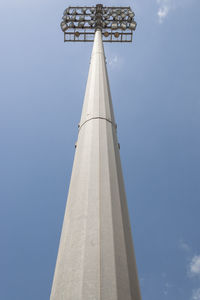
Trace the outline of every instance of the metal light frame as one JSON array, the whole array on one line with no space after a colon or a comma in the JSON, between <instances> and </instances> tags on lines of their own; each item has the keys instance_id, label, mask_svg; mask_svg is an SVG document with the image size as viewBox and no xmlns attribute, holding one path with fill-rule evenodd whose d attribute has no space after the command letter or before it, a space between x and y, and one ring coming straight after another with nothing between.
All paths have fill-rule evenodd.
<instances>
[{"instance_id":1,"label":"metal light frame","mask_svg":"<svg viewBox=\"0 0 200 300\"><path fill-rule=\"evenodd\" d=\"M137 24L134 19L135 14L130 7L107 7L100 4L95 5L97 6L90 6L78 7L71 6L66 9L63 14L63 19L61 23L61 28L64 33L64 42L93 42L95 33L98 28L102 31L103 42L132 42L133 31L135 31Z\"/></svg>"}]
</instances>

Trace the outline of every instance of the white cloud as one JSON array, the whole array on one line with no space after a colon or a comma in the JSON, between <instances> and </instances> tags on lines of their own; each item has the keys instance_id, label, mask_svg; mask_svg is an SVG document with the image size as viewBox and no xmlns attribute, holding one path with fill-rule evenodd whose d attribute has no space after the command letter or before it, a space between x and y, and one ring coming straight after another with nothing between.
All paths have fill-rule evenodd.
<instances>
[{"instance_id":1,"label":"white cloud","mask_svg":"<svg viewBox=\"0 0 200 300\"><path fill-rule=\"evenodd\" d=\"M107 61L108 65L111 69L121 69L121 68L123 65L124 60L120 55L116 54L111 54L109 55L108 53L107 57L108 57Z\"/></svg>"},{"instance_id":2,"label":"white cloud","mask_svg":"<svg viewBox=\"0 0 200 300\"><path fill-rule=\"evenodd\" d=\"M196 276L200 276L200 254L198 257L197 255L193 257L191 262L190 265L190 271L191 275ZM200 298L198 299L200 300Z\"/></svg>"},{"instance_id":3,"label":"white cloud","mask_svg":"<svg viewBox=\"0 0 200 300\"><path fill-rule=\"evenodd\" d=\"M189 265L188 275L191 277L192 276L198 276L196 277L200 278L200 255L194 255ZM200 288L198 288L193 290L191 300L200 300Z\"/></svg>"},{"instance_id":4,"label":"white cloud","mask_svg":"<svg viewBox=\"0 0 200 300\"><path fill-rule=\"evenodd\" d=\"M119 60L118 56L116 55L114 56L113 57L109 59L108 64L111 66L113 66L117 64Z\"/></svg>"},{"instance_id":5,"label":"white cloud","mask_svg":"<svg viewBox=\"0 0 200 300\"><path fill-rule=\"evenodd\" d=\"M192 300L200 300L200 288L195 290L194 289L192 296Z\"/></svg>"},{"instance_id":6,"label":"white cloud","mask_svg":"<svg viewBox=\"0 0 200 300\"><path fill-rule=\"evenodd\" d=\"M158 7L158 9L157 14L159 23L163 23L163 22L170 12L178 8L183 7L188 4L190 3L191 5L192 0L156 0Z\"/></svg>"},{"instance_id":7,"label":"white cloud","mask_svg":"<svg viewBox=\"0 0 200 300\"><path fill-rule=\"evenodd\" d=\"M172 0L157 0L158 8L157 14L159 23L162 23L169 13L172 8Z\"/></svg>"},{"instance_id":8,"label":"white cloud","mask_svg":"<svg viewBox=\"0 0 200 300\"><path fill-rule=\"evenodd\" d=\"M165 19L168 14L170 10L170 7L166 5L159 7L157 14L158 16L159 23L162 23L164 19Z\"/></svg>"}]
</instances>

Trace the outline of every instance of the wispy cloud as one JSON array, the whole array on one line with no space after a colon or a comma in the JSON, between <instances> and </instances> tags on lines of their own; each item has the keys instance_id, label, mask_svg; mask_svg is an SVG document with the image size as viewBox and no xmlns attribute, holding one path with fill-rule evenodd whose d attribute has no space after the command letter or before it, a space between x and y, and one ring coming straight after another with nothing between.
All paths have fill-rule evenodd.
<instances>
[{"instance_id":1,"label":"wispy cloud","mask_svg":"<svg viewBox=\"0 0 200 300\"><path fill-rule=\"evenodd\" d=\"M194 278L192 277L198 277L196 278L200 279L200 255L195 255L191 256L192 252L193 252L191 246L182 239L179 240L179 245L180 249L184 251L188 261L187 270L187 274L190 279ZM192 294L190 300L200 300L200 288L195 288L197 289L193 289Z\"/></svg>"},{"instance_id":2,"label":"wispy cloud","mask_svg":"<svg viewBox=\"0 0 200 300\"><path fill-rule=\"evenodd\" d=\"M163 23L164 20L167 16L172 8L172 1L170 0L157 0L158 8L157 14L159 23Z\"/></svg>"},{"instance_id":3,"label":"wispy cloud","mask_svg":"<svg viewBox=\"0 0 200 300\"><path fill-rule=\"evenodd\" d=\"M158 21L160 24L163 23L163 22L169 14L170 12L181 7L183 7L187 4L191 3L193 1L191 0L156 0L158 7L157 13Z\"/></svg>"},{"instance_id":4,"label":"wispy cloud","mask_svg":"<svg viewBox=\"0 0 200 300\"><path fill-rule=\"evenodd\" d=\"M192 299L193 300L200 300L200 287L199 289L193 290Z\"/></svg>"},{"instance_id":5,"label":"wispy cloud","mask_svg":"<svg viewBox=\"0 0 200 300\"><path fill-rule=\"evenodd\" d=\"M194 276L200 276L200 255L195 255L192 259L190 265L190 274Z\"/></svg>"},{"instance_id":6,"label":"wispy cloud","mask_svg":"<svg viewBox=\"0 0 200 300\"><path fill-rule=\"evenodd\" d=\"M111 66L113 66L117 64L119 60L119 57L116 55L115 55L109 59L108 64Z\"/></svg>"},{"instance_id":7,"label":"wispy cloud","mask_svg":"<svg viewBox=\"0 0 200 300\"><path fill-rule=\"evenodd\" d=\"M108 66L112 69L121 69L121 68L123 64L123 59L120 55L116 54L110 54L112 55L108 55L108 60L107 58Z\"/></svg>"},{"instance_id":8,"label":"wispy cloud","mask_svg":"<svg viewBox=\"0 0 200 300\"><path fill-rule=\"evenodd\" d=\"M169 294L169 290L173 287L173 285L167 282L166 282L164 286L163 294L166 296Z\"/></svg>"}]
</instances>

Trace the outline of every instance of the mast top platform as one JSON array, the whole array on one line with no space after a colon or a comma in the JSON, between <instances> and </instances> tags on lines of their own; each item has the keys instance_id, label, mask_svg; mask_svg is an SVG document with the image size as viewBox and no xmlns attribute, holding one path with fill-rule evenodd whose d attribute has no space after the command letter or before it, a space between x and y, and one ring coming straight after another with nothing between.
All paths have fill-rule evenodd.
<instances>
[{"instance_id":1,"label":"mast top platform","mask_svg":"<svg viewBox=\"0 0 200 300\"><path fill-rule=\"evenodd\" d=\"M136 29L137 24L134 19L135 14L130 7L113 7L103 6L102 4L98 4L95 6L70 6L64 10L61 24L61 28L64 33L64 42L93 42L96 30L101 30L103 39L103 42L132 42L133 33Z\"/></svg>"}]
</instances>

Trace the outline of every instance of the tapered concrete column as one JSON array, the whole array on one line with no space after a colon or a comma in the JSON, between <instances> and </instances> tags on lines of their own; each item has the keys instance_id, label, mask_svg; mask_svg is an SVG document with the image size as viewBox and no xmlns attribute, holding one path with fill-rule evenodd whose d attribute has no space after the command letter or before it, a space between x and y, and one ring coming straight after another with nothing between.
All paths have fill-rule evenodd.
<instances>
[{"instance_id":1,"label":"tapered concrete column","mask_svg":"<svg viewBox=\"0 0 200 300\"><path fill-rule=\"evenodd\" d=\"M96 31L82 113L77 144L68 197L54 277L50 300L141 300L130 226L120 160L116 130L105 60L101 31Z\"/></svg>"}]
</instances>

